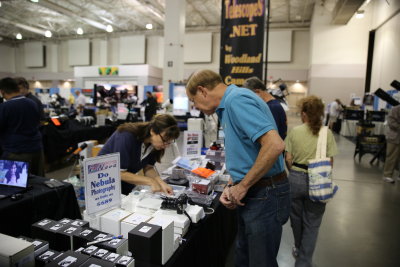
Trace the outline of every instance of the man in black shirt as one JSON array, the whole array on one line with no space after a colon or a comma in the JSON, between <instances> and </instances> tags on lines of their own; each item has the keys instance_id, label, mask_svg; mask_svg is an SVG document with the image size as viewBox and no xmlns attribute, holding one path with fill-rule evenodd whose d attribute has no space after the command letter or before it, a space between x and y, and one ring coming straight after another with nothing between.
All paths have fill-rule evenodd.
<instances>
[{"instance_id":1,"label":"man in black shirt","mask_svg":"<svg viewBox=\"0 0 400 267\"><path fill-rule=\"evenodd\" d=\"M29 84L25 78L21 77L18 77L14 79L17 83L21 94L35 102L39 109L40 115L40 121L42 121L45 119L44 115L44 111L42 102L34 95L29 91Z\"/></svg>"},{"instance_id":2,"label":"man in black shirt","mask_svg":"<svg viewBox=\"0 0 400 267\"><path fill-rule=\"evenodd\" d=\"M40 115L38 107L32 100L27 98L20 93L17 83L14 79L8 77L0 80L0 92L6 101L0 105L0 144L3 152L1 158L12 160L18 160L28 162L29 164L30 173L40 176L44 176L44 159L43 152L42 137L39 131L39 125Z\"/></svg>"}]
</instances>

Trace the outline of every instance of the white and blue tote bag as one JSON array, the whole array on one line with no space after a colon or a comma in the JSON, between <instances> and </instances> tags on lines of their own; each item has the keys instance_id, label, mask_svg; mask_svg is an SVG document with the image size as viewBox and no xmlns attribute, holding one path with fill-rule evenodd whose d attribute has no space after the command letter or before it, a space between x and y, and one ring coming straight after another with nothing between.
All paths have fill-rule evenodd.
<instances>
[{"instance_id":1,"label":"white and blue tote bag","mask_svg":"<svg viewBox=\"0 0 400 267\"><path fill-rule=\"evenodd\" d=\"M316 159L309 160L308 168L309 184L309 196L312 201L326 203L332 199L339 187L332 182L332 167L330 158L326 157L327 143L327 138L328 128L324 126L320 128L318 140L316 155Z\"/></svg>"}]
</instances>

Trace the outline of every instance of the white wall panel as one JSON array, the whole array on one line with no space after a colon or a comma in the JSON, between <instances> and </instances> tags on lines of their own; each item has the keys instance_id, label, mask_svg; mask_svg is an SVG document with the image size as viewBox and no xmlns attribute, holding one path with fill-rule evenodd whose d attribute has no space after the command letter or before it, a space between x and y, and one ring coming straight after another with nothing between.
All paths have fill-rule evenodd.
<instances>
[{"instance_id":1,"label":"white wall panel","mask_svg":"<svg viewBox=\"0 0 400 267\"><path fill-rule=\"evenodd\" d=\"M24 43L25 59L25 63L26 67L44 67L45 63L44 60L43 47L43 43L41 42L26 42L28 43Z\"/></svg>"},{"instance_id":2,"label":"white wall panel","mask_svg":"<svg viewBox=\"0 0 400 267\"><path fill-rule=\"evenodd\" d=\"M285 30L283 31L270 31L269 34L268 50L267 57L268 62L290 62L292 59L292 30Z\"/></svg>"},{"instance_id":3,"label":"white wall panel","mask_svg":"<svg viewBox=\"0 0 400 267\"><path fill-rule=\"evenodd\" d=\"M208 33L189 33L185 34L184 39L184 63L200 63L202 62L207 63L211 63L212 59L212 33L206 32Z\"/></svg>"},{"instance_id":4,"label":"white wall panel","mask_svg":"<svg viewBox=\"0 0 400 267\"><path fill-rule=\"evenodd\" d=\"M144 64L145 62L146 49L145 45L146 43L145 36L121 36L120 39L119 48L120 52L119 63L122 64Z\"/></svg>"},{"instance_id":5,"label":"white wall panel","mask_svg":"<svg viewBox=\"0 0 400 267\"><path fill-rule=\"evenodd\" d=\"M0 68L0 72L14 72L15 70L15 50L13 47L1 44L0 47L0 55L1 61Z\"/></svg>"},{"instance_id":6,"label":"white wall panel","mask_svg":"<svg viewBox=\"0 0 400 267\"><path fill-rule=\"evenodd\" d=\"M79 40L69 40L68 43L68 58L69 66L80 66L89 65L90 63L90 43L89 39L83 39Z\"/></svg>"}]
</instances>

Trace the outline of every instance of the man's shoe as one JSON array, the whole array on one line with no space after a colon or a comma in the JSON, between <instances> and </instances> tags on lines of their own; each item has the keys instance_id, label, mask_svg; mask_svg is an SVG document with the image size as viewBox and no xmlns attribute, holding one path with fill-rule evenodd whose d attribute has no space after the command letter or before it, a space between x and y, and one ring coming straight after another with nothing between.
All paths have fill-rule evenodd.
<instances>
[{"instance_id":1,"label":"man's shoe","mask_svg":"<svg viewBox=\"0 0 400 267\"><path fill-rule=\"evenodd\" d=\"M390 177L383 177L383 180L388 183L394 183L395 182L394 179L393 179Z\"/></svg>"}]
</instances>

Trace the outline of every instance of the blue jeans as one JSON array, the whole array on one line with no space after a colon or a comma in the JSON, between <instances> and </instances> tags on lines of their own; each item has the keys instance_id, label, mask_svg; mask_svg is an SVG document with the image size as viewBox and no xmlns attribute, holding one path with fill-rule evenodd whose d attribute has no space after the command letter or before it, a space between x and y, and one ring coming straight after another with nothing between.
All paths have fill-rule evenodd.
<instances>
[{"instance_id":1,"label":"blue jeans","mask_svg":"<svg viewBox=\"0 0 400 267\"><path fill-rule=\"evenodd\" d=\"M319 229L325 209L326 203L314 202L309 199L308 186L308 174L303 172L291 170L289 174L289 180L291 188L291 195L292 201L291 206L290 219L296 247L298 250L298 256L295 263L296 267L312 267L312 258L316 245Z\"/></svg>"},{"instance_id":2,"label":"blue jeans","mask_svg":"<svg viewBox=\"0 0 400 267\"><path fill-rule=\"evenodd\" d=\"M238 231L236 243L235 264L238 267L261 267L265 266L272 267L278 266L276 259L281 241L282 231L282 225L286 223L289 217L290 209L290 190L288 181L286 180L268 187L256 187L250 188L243 200L246 206L238 206L237 210L238 220Z\"/></svg>"}]
</instances>

